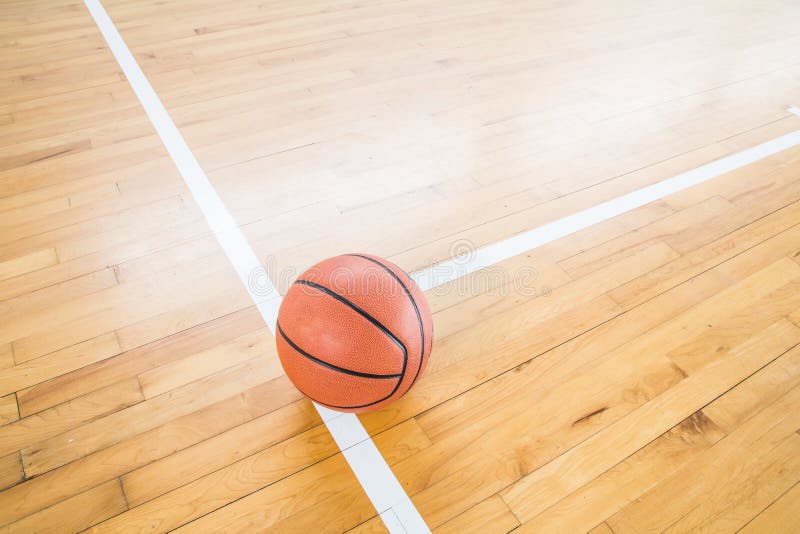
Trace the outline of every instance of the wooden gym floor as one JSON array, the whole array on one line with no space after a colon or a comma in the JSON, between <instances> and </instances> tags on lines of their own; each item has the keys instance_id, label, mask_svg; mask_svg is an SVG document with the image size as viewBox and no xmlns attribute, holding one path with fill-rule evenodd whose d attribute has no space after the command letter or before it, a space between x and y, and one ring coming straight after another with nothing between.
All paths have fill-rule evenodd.
<instances>
[{"instance_id":1,"label":"wooden gym floor","mask_svg":"<svg viewBox=\"0 0 800 534\"><path fill-rule=\"evenodd\" d=\"M230 212L282 291L296 273L327 255L358 251L381 255L412 271L451 257L456 246L490 244L799 129L800 119L786 110L800 103L800 4L788 1L476 0L279 1L107 0L105 7ZM225 256L84 4L66 0L4 1L0 7L0 519L2 532L149 531L383 532L387 529L312 406L288 383L277 361L272 336ZM692 531L798 532L800 520L800 147L794 147L502 262L504 273L534 267L536 296L486 287L475 275L464 278L462 290L427 292L435 315L436 344L427 373L404 400L360 419L429 527L436 532L609 532Z\"/></svg>"}]
</instances>

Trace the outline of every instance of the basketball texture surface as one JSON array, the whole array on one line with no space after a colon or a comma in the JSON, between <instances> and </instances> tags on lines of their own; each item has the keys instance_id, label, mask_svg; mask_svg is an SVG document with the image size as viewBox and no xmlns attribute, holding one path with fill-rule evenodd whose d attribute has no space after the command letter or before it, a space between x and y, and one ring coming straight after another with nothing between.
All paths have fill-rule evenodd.
<instances>
[{"instance_id":1,"label":"basketball texture surface","mask_svg":"<svg viewBox=\"0 0 800 534\"><path fill-rule=\"evenodd\" d=\"M351 412L363 412L378 409L403 396L421 376L428 361L432 345L432 317L423 293L411 278L399 267L381 258L364 254L348 254L324 260L303 273L292 285L283 300L278 317L277 350L286 374L299 390L314 401L335 410Z\"/></svg>"}]
</instances>

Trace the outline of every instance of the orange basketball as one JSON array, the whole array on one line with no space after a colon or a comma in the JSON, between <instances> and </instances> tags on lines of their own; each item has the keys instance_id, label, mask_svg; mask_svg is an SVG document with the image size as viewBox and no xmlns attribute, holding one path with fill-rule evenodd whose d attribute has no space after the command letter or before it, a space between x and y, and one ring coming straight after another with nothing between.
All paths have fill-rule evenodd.
<instances>
[{"instance_id":1,"label":"orange basketball","mask_svg":"<svg viewBox=\"0 0 800 534\"><path fill-rule=\"evenodd\" d=\"M432 318L425 296L414 281L399 267L381 258L364 254L348 254L327 259L317 264L301 275L292 285L284 298L279 311L276 337L279 357L287 376L302 393L322 405L338 411L363 412L378 409L403 396L422 375L432 348Z\"/></svg>"}]
</instances>

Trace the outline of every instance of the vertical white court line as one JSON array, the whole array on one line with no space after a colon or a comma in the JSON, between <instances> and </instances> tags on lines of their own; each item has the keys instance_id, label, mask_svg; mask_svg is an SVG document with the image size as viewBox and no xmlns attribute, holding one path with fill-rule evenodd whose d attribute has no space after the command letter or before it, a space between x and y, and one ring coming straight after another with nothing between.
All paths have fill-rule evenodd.
<instances>
[{"instance_id":1,"label":"vertical white court line","mask_svg":"<svg viewBox=\"0 0 800 534\"><path fill-rule=\"evenodd\" d=\"M795 131L751 148L729 155L697 168L556 220L520 234L415 272L410 275L424 291L450 282L460 277L518 255L670 195L706 181L800 144L800 131Z\"/></svg>"},{"instance_id":2,"label":"vertical white court line","mask_svg":"<svg viewBox=\"0 0 800 534\"><path fill-rule=\"evenodd\" d=\"M245 237L226 208L152 87L99 0L83 0L189 189L222 248L273 334L281 298ZM392 533L416 534L431 532L356 415L335 412L315 404L320 415L376 510ZM258 289L254 289L253 278L258 277Z\"/></svg>"}]
</instances>

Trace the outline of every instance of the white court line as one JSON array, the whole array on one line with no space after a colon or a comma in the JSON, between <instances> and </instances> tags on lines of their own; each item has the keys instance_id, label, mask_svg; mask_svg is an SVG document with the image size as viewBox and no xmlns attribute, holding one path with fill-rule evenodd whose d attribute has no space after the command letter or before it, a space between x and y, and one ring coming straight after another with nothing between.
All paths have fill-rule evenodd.
<instances>
[{"instance_id":1,"label":"white court line","mask_svg":"<svg viewBox=\"0 0 800 534\"><path fill-rule=\"evenodd\" d=\"M764 143L719 159L697 168L575 213L520 234L415 272L411 276L424 291L452 281L460 277L536 248L644 205L709 180L784 150L800 144L800 131L795 131Z\"/></svg>"},{"instance_id":2,"label":"white court line","mask_svg":"<svg viewBox=\"0 0 800 534\"><path fill-rule=\"evenodd\" d=\"M102 6L98 0L84 0L108 44L222 247L274 335L280 295L266 276L264 269L212 186ZM796 131L773 140L718 160L693 170L581 211L465 255L437 264L412 275L424 291L558 239L649 203L800 144L800 131ZM431 532L355 415L335 412L315 404L322 418L385 524L390 532ZM253 275L260 281L259 288L254 289ZM800 115L798 108L789 108L791 112Z\"/></svg>"},{"instance_id":3,"label":"white court line","mask_svg":"<svg viewBox=\"0 0 800 534\"><path fill-rule=\"evenodd\" d=\"M789 107L788 110L786 110L795 115L800 116L800 108L793 106L791 107Z\"/></svg>"},{"instance_id":4,"label":"white court line","mask_svg":"<svg viewBox=\"0 0 800 534\"><path fill-rule=\"evenodd\" d=\"M222 248L273 334L281 298L249 244L208 179L99 0L83 0L184 180ZM323 420L376 510L391 533L428 533L429 529L359 420L355 415L335 412L315 404ZM252 282L258 279L258 287Z\"/></svg>"}]
</instances>

